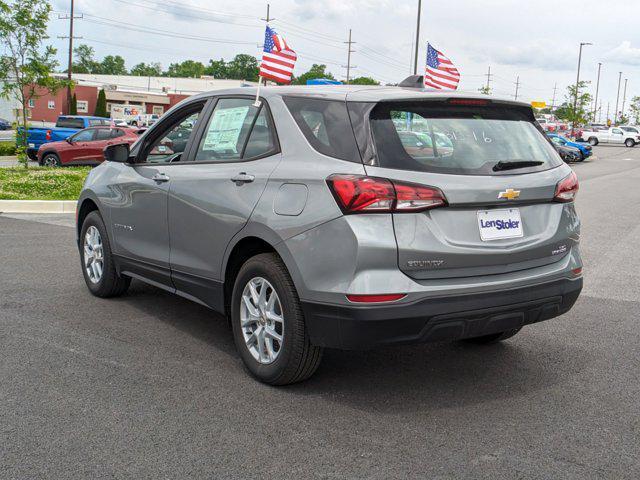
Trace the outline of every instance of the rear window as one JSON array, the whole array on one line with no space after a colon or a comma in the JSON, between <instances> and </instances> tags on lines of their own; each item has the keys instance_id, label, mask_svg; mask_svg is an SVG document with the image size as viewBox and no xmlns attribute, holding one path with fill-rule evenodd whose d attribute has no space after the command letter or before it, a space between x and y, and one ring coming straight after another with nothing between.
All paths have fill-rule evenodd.
<instances>
[{"instance_id":1,"label":"rear window","mask_svg":"<svg viewBox=\"0 0 640 480\"><path fill-rule=\"evenodd\" d=\"M110 125L110 120L106 119L89 119L90 120L88 122L89 126L93 126Z\"/></svg>"},{"instance_id":2,"label":"rear window","mask_svg":"<svg viewBox=\"0 0 640 480\"><path fill-rule=\"evenodd\" d=\"M473 175L486 175L523 173L544 170L560 165L562 161L555 150L536 126L530 113L525 108L501 106L458 106L428 103L400 102L378 104L372 111L370 117L371 127L376 147L379 167L428 172ZM507 163L518 162L539 162L539 164L523 168L494 171L497 162Z\"/></svg>"},{"instance_id":3,"label":"rear window","mask_svg":"<svg viewBox=\"0 0 640 480\"><path fill-rule=\"evenodd\" d=\"M284 101L306 139L316 151L328 156L344 160L360 163L361 159L354 136L345 102L297 97L285 97Z\"/></svg>"},{"instance_id":4,"label":"rear window","mask_svg":"<svg viewBox=\"0 0 640 480\"><path fill-rule=\"evenodd\" d=\"M62 117L57 120L56 127L61 128L82 129L85 127L83 119L79 118L74 118Z\"/></svg>"}]
</instances>

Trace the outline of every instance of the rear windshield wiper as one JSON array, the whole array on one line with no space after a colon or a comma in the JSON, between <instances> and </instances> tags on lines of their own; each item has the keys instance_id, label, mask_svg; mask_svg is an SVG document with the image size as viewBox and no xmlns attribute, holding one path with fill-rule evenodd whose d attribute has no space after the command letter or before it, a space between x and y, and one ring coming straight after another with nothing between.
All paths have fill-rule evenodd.
<instances>
[{"instance_id":1,"label":"rear windshield wiper","mask_svg":"<svg viewBox=\"0 0 640 480\"><path fill-rule=\"evenodd\" d=\"M540 161L500 161L493 166L493 171L498 171L516 169L537 166L544 164L544 162Z\"/></svg>"}]
</instances>

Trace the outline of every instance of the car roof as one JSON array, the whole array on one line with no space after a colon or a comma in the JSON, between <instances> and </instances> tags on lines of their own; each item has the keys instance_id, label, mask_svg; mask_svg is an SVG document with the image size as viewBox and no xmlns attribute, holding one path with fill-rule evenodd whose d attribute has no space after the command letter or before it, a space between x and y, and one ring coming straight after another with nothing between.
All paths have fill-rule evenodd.
<instances>
[{"instance_id":1,"label":"car roof","mask_svg":"<svg viewBox=\"0 0 640 480\"><path fill-rule=\"evenodd\" d=\"M406 88L394 86L329 85L328 85L299 86L269 86L260 88L260 95L267 99L274 97L294 96L319 99L360 102L372 102L410 100L442 100L450 98L489 99L495 102L531 107L529 104L502 97L485 95L474 92L448 91L431 91L415 88ZM237 88L212 91L199 94L191 98L198 99L205 97L225 95L248 95L255 96L257 92L257 87L239 87Z\"/></svg>"}]
</instances>

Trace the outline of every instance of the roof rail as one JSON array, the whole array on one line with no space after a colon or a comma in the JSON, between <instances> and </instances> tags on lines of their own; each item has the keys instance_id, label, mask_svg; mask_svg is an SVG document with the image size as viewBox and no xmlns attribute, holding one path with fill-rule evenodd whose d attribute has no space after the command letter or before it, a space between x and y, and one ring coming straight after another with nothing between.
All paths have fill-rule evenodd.
<instances>
[{"instance_id":1,"label":"roof rail","mask_svg":"<svg viewBox=\"0 0 640 480\"><path fill-rule=\"evenodd\" d=\"M397 85L400 87L407 88L413 88L424 89L424 81L422 75L410 75Z\"/></svg>"}]
</instances>

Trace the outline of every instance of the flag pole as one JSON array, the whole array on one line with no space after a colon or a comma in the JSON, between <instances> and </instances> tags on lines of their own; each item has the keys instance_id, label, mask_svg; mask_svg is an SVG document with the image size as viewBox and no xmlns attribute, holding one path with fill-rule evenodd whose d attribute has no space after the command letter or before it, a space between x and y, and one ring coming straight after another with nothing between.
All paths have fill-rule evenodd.
<instances>
[{"instance_id":1,"label":"flag pole","mask_svg":"<svg viewBox=\"0 0 640 480\"><path fill-rule=\"evenodd\" d=\"M253 105L257 108L258 106L259 108L261 104L260 99L260 89L262 82L262 78L259 74L258 80L258 84L256 92L256 97L255 101Z\"/></svg>"}]
</instances>

